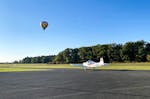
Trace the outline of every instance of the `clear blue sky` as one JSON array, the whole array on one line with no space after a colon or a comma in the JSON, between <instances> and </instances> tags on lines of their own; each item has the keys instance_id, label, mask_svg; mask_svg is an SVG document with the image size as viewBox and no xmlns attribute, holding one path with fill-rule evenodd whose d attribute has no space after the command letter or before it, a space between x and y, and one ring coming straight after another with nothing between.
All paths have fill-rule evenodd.
<instances>
[{"instance_id":1,"label":"clear blue sky","mask_svg":"<svg viewBox=\"0 0 150 99\"><path fill-rule=\"evenodd\" d=\"M85 46L89 46L98 44L115 43L124 43L128 41L134 41L141 40L150 41L150 0L0 0L0 62L4 62L8 61L9 62L21 59L27 56L36 56L45 55L56 54L66 48L73 48ZM49 27L44 32L40 26L40 21L42 21L45 20L49 22Z\"/></svg>"}]
</instances>

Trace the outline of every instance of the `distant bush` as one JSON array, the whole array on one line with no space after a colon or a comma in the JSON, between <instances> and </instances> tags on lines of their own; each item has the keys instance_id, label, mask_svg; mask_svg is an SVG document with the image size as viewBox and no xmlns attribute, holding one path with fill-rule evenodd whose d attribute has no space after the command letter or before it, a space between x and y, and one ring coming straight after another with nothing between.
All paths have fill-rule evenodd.
<instances>
[{"instance_id":1,"label":"distant bush","mask_svg":"<svg viewBox=\"0 0 150 99\"><path fill-rule=\"evenodd\" d=\"M150 54L148 54L147 57L147 61L149 61L150 63Z\"/></svg>"}]
</instances>

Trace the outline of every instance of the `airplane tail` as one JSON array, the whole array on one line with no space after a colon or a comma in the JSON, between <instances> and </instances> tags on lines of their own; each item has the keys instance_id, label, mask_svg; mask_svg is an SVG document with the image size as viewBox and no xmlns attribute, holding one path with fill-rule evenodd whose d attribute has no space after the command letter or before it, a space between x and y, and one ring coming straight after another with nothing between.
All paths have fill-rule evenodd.
<instances>
[{"instance_id":1,"label":"airplane tail","mask_svg":"<svg viewBox=\"0 0 150 99\"><path fill-rule=\"evenodd\" d=\"M100 62L99 63L104 66L108 66L109 64L108 63L104 63L104 60L102 56L100 59Z\"/></svg>"},{"instance_id":2,"label":"airplane tail","mask_svg":"<svg viewBox=\"0 0 150 99\"><path fill-rule=\"evenodd\" d=\"M104 61L102 56L100 59L100 64L104 64Z\"/></svg>"}]
</instances>

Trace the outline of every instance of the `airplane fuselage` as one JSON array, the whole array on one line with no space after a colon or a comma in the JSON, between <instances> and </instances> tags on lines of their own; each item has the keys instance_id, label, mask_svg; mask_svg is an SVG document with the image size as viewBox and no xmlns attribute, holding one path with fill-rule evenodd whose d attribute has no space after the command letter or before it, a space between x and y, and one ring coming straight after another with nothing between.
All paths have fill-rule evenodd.
<instances>
[{"instance_id":1,"label":"airplane fuselage","mask_svg":"<svg viewBox=\"0 0 150 99\"><path fill-rule=\"evenodd\" d=\"M103 66L105 64L97 63L89 64L85 62L83 64L84 67L96 67Z\"/></svg>"},{"instance_id":2,"label":"airplane fuselage","mask_svg":"<svg viewBox=\"0 0 150 99\"><path fill-rule=\"evenodd\" d=\"M82 66L85 70L89 68L90 69L91 68L95 69L94 68L102 66L107 66L109 64L105 63L104 62L103 58L100 58L100 62L95 62L91 60L89 60L85 62L84 62L81 64L70 64L73 66Z\"/></svg>"}]
</instances>

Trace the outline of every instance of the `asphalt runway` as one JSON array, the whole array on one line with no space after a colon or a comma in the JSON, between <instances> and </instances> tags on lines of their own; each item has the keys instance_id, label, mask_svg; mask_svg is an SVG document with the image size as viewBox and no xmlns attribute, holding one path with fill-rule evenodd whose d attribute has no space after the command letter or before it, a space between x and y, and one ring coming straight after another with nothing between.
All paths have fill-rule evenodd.
<instances>
[{"instance_id":1,"label":"asphalt runway","mask_svg":"<svg viewBox=\"0 0 150 99\"><path fill-rule=\"evenodd\" d=\"M102 70L98 71L87 70L89 71L77 70L76 70L54 69L56 70L54 70L37 72L27 72L5 73L0 73L0 99L150 99L150 71L106 71Z\"/></svg>"}]
</instances>

